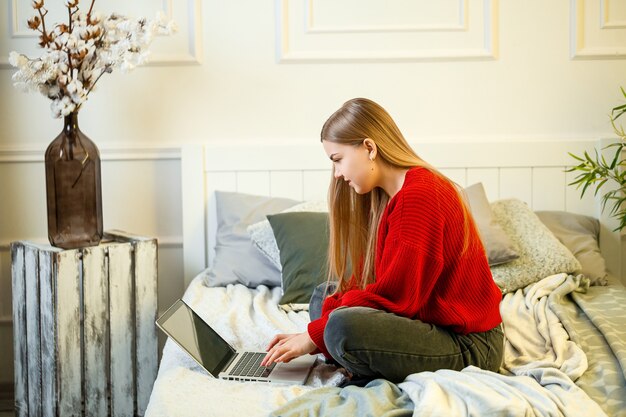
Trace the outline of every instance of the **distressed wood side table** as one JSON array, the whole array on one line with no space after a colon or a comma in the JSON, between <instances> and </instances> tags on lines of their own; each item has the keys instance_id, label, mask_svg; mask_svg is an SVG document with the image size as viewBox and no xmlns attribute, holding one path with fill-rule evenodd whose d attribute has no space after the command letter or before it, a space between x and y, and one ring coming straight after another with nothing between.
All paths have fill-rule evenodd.
<instances>
[{"instance_id":1,"label":"distressed wood side table","mask_svg":"<svg viewBox=\"0 0 626 417\"><path fill-rule=\"evenodd\" d=\"M11 247L15 369L15 396L16 416L143 416L145 411L157 372L158 348L155 323L157 311L157 239L138 236L120 231L107 231L98 246L68 250L25 241L12 242Z\"/></svg>"}]
</instances>

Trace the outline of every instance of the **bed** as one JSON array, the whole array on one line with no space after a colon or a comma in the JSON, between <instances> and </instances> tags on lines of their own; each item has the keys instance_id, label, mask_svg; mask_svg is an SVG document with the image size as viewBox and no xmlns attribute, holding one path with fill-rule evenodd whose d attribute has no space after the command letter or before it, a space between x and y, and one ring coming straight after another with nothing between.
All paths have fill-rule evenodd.
<instances>
[{"instance_id":1,"label":"bed","mask_svg":"<svg viewBox=\"0 0 626 417\"><path fill-rule=\"evenodd\" d=\"M605 144L583 142L412 144L419 154L466 189L473 214L484 227L492 227L510 240L489 242L489 261L511 249L517 257L492 267L494 278L504 292L501 308L506 339L505 360L498 374L469 367L460 372L446 371L414 373L397 385L379 378L364 387L340 387L346 380L345 372L319 359L305 385L282 386L251 382L218 381L210 376L171 340L167 340L145 416L186 416L441 415L626 416L626 290L622 287L626 241L623 233L613 231L616 222L599 212L598 203L591 194L580 200L578 191L566 185L573 177L563 169L572 162L566 152L581 153ZM275 333L304 331L309 320L305 299L317 282L309 277L320 275L316 242L325 198L331 167L319 143L260 143L190 144L182 147L182 175L185 293L183 298L235 348L262 349Z\"/></svg>"}]
</instances>

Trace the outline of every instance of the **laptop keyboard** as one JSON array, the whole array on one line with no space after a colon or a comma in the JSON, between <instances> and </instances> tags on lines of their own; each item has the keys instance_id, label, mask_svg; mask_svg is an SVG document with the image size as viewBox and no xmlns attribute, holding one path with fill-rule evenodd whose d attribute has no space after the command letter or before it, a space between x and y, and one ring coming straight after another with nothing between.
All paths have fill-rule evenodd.
<instances>
[{"instance_id":1,"label":"laptop keyboard","mask_svg":"<svg viewBox=\"0 0 626 417\"><path fill-rule=\"evenodd\" d=\"M267 367L261 366L260 364L266 354L265 353L245 352L240 358L229 374L233 376L256 377L267 377L276 364L276 362Z\"/></svg>"}]
</instances>

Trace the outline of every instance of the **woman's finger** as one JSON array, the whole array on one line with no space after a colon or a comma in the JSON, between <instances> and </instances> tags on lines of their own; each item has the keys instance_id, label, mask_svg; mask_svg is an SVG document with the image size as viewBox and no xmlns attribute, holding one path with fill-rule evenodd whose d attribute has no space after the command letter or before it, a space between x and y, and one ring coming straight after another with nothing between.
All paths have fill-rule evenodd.
<instances>
[{"instance_id":1,"label":"woman's finger","mask_svg":"<svg viewBox=\"0 0 626 417\"><path fill-rule=\"evenodd\" d=\"M287 351L276 359L276 362L288 362L296 356L294 354L291 350Z\"/></svg>"},{"instance_id":2,"label":"woman's finger","mask_svg":"<svg viewBox=\"0 0 626 417\"><path fill-rule=\"evenodd\" d=\"M269 351L272 347L283 339L287 336L290 336L287 334L276 334L272 339L266 348L266 351Z\"/></svg>"},{"instance_id":3,"label":"woman's finger","mask_svg":"<svg viewBox=\"0 0 626 417\"><path fill-rule=\"evenodd\" d=\"M262 367L263 366L267 366L267 364L271 362L272 359L275 354L276 349L274 348L270 349L264 358L261 362Z\"/></svg>"},{"instance_id":4,"label":"woman's finger","mask_svg":"<svg viewBox=\"0 0 626 417\"><path fill-rule=\"evenodd\" d=\"M273 362L274 362L275 358L278 356L282 354L283 350L277 346L275 346L275 347L271 349L261 363L262 366L267 366Z\"/></svg>"}]
</instances>

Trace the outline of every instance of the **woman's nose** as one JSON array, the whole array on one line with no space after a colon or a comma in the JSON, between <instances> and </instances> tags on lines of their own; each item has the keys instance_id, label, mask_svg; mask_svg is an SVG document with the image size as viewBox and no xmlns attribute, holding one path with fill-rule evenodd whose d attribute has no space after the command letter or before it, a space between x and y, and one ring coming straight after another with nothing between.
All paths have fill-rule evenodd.
<instances>
[{"instance_id":1,"label":"woman's nose","mask_svg":"<svg viewBox=\"0 0 626 417\"><path fill-rule=\"evenodd\" d=\"M334 175L335 178L338 179L342 177L343 175L337 170L335 170Z\"/></svg>"}]
</instances>

